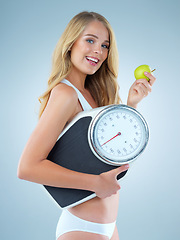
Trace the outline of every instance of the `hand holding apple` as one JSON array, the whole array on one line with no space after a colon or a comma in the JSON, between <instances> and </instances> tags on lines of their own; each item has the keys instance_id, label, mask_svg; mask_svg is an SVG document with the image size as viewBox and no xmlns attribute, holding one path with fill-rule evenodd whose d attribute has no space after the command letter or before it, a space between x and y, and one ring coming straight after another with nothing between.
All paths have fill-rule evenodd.
<instances>
[{"instance_id":1,"label":"hand holding apple","mask_svg":"<svg viewBox=\"0 0 180 240\"><path fill-rule=\"evenodd\" d=\"M141 65L135 69L134 74L136 80L144 78L148 80L147 81L151 80L146 76L145 77L144 72L147 72L152 73L152 72L156 70L154 69L155 70L151 70L151 68L147 65Z\"/></svg>"},{"instance_id":2,"label":"hand holding apple","mask_svg":"<svg viewBox=\"0 0 180 240\"><path fill-rule=\"evenodd\" d=\"M148 65L142 65L135 69L134 73L136 80L130 88L128 97L127 104L128 105L132 107L136 108L138 103L145 97L147 96L150 91L151 93L152 87L156 79L151 73L153 72Z\"/></svg>"}]
</instances>

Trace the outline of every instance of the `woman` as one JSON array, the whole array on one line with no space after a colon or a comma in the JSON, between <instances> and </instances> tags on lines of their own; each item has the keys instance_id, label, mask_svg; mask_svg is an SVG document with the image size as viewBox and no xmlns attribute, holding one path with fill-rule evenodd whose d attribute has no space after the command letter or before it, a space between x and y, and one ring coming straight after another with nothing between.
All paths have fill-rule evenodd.
<instances>
[{"instance_id":1,"label":"woman","mask_svg":"<svg viewBox=\"0 0 180 240\"><path fill-rule=\"evenodd\" d=\"M97 197L72 208L63 211L58 224L56 236L58 240L74 239L90 239L95 240L104 239L119 240L116 224L118 208L119 191L120 187L115 176L128 169L128 165L122 166L116 169L99 175L95 175L80 173L66 169L48 160L47 156L54 145L58 137L64 128L74 117L78 113L85 110L111 104L117 104L121 101L118 92L117 74L118 70L118 57L116 44L114 34L108 21L102 16L93 12L81 12L71 20L61 37L54 52L51 75L48 81L48 89L41 97L41 105L38 124L30 137L22 154L18 169L18 177L30 181L50 186L70 188L90 190L96 193ZM148 83L146 79L141 79L135 82L130 89L127 102L129 106L136 108L138 103L151 91L151 87L156 79L150 73L146 73L150 80Z\"/></svg>"}]
</instances>

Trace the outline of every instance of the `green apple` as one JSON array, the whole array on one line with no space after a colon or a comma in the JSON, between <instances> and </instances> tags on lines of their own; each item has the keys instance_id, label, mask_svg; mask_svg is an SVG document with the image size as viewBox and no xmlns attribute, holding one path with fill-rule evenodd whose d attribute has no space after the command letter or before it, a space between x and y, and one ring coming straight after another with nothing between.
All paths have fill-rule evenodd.
<instances>
[{"instance_id":1,"label":"green apple","mask_svg":"<svg viewBox=\"0 0 180 240\"><path fill-rule=\"evenodd\" d=\"M146 81L149 81L149 78L143 74L145 73L143 72L147 72L151 73L152 72L150 67L147 65L140 65L140 66L136 68L134 72L134 77L135 75L136 80L144 78L148 80Z\"/></svg>"}]
</instances>

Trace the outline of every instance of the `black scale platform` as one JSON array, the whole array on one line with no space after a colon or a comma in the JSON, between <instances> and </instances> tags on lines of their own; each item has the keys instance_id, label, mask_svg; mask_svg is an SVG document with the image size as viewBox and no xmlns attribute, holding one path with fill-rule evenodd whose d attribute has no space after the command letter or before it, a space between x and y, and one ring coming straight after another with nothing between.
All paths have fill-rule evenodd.
<instances>
[{"instance_id":1,"label":"black scale platform","mask_svg":"<svg viewBox=\"0 0 180 240\"><path fill-rule=\"evenodd\" d=\"M57 142L49 154L47 158L53 162L63 167L79 172L91 174L95 174L97 175L110 170L117 168L117 167L105 163L98 159L92 152L89 146L87 134L88 134L88 130L92 117L84 117L80 119L70 128L67 131ZM62 208L66 208L71 205L79 201L84 199L93 194L94 193L86 190L69 189L65 188L60 188L48 186L44 186L46 189L58 204ZM124 176L127 171L119 174L117 178L118 180Z\"/></svg>"}]
</instances>

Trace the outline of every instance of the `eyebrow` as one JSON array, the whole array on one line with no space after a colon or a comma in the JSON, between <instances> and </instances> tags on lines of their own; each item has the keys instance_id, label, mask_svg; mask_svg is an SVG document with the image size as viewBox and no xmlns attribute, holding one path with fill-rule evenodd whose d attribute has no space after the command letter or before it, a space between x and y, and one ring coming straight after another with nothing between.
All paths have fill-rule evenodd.
<instances>
[{"instance_id":1,"label":"eyebrow","mask_svg":"<svg viewBox=\"0 0 180 240\"><path fill-rule=\"evenodd\" d=\"M98 39L98 36L97 36L93 34L87 34L84 36L91 36L97 39ZM103 41L109 43L109 40L108 40Z\"/></svg>"}]
</instances>

